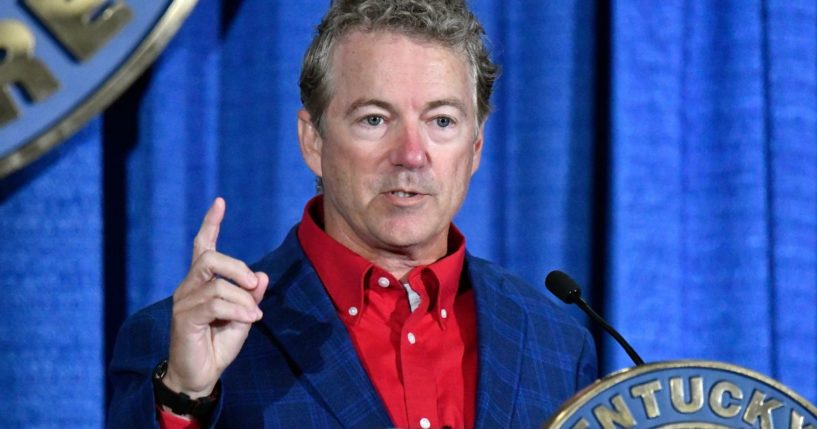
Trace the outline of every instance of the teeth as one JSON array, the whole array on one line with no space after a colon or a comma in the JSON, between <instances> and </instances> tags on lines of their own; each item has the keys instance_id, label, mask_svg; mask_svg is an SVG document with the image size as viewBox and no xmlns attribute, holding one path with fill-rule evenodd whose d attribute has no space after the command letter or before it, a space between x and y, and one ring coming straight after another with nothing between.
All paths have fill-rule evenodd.
<instances>
[{"instance_id":1,"label":"teeth","mask_svg":"<svg viewBox=\"0 0 817 429\"><path fill-rule=\"evenodd\" d=\"M407 198L416 195L415 193L411 193L402 191L393 191L392 194L398 197L403 198Z\"/></svg>"}]
</instances>

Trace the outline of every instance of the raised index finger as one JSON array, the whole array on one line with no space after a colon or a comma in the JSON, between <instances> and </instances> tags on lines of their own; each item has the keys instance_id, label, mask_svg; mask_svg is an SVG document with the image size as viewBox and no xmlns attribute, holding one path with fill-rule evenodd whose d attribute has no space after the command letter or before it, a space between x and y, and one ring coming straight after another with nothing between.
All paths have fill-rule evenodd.
<instances>
[{"instance_id":1,"label":"raised index finger","mask_svg":"<svg viewBox=\"0 0 817 429\"><path fill-rule=\"evenodd\" d=\"M224 217L226 209L226 203L223 198L217 197L205 215L204 219L198 232L194 240L193 248L192 261L195 261L203 253L208 250L216 250L216 245L220 229L220 225Z\"/></svg>"}]
</instances>

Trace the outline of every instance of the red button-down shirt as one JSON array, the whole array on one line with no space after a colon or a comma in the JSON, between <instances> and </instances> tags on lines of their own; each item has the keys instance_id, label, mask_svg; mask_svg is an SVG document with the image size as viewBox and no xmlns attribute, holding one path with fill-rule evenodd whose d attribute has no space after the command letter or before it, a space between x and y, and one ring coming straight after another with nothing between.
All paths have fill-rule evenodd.
<instances>
[{"instance_id":1,"label":"red button-down shirt","mask_svg":"<svg viewBox=\"0 0 817 429\"><path fill-rule=\"evenodd\" d=\"M456 428L474 427L477 368L476 314L473 293L466 282L461 282L465 249L465 238L453 225L449 228L448 255L429 265L415 267L402 279L398 279L339 243L323 231L323 202L320 196L308 202L297 235L307 257L312 263L348 332L363 366L397 427L424 428L450 426ZM167 413L160 413L163 429L177 429L185 426L169 425Z\"/></svg>"}]
</instances>

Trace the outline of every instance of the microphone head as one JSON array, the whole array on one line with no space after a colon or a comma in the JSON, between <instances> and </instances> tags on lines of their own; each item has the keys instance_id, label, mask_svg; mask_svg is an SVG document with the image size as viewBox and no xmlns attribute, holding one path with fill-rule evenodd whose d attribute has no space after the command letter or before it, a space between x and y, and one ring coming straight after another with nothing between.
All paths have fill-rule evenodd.
<instances>
[{"instance_id":1,"label":"microphone head","mask_svg":"<svg viewBox=\"0 0 817 429\"><path fill-rule=\"evenodd\" d=\"M547 289L561 300L569 304L577 302L581 296L581 290L578 284L566 274L558 270L553 270L546 276L545 283Z\"/></svg>"}]
</instances>

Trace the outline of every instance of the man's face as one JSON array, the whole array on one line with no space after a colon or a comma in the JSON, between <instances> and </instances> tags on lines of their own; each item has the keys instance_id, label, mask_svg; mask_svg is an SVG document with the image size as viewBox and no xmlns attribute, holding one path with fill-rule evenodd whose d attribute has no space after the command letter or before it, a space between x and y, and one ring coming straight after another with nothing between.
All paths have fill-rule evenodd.
<instances>
[{"instance_id":1,"label":"man's face","mask_svg":"<svg viewBox=\"0 0 817 429\"><path fill-rule=\"evenodd\" d=\"M299 112L299 134L305 159L314 173L323 178L325 227L330 235L359 254L373 259L384 252L408 255L415 259L436 259L446 254L448 225L463 202L471 176L478 167L482 146L482 131L477 124L475 83L464 56L444 46L389 32L352 32L336 46L331 59L330 83L332 97L322 120L323 132L319 134L312 126L305 111Z\"/></svg>"}]
</instances>

